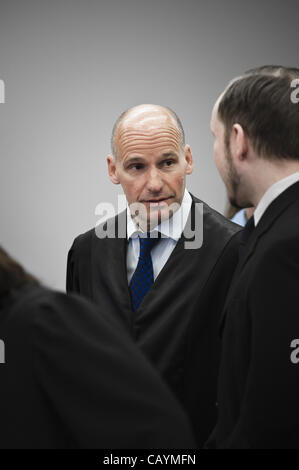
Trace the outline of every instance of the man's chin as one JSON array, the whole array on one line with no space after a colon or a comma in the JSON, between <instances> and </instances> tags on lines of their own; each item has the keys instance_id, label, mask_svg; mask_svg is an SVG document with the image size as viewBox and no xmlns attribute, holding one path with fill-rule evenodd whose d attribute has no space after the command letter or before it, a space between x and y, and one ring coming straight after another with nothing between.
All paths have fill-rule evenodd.
<instances>
[{"instance_id":1,"label":"man's chin","mask_svg":"<svg viewBox=\"0 0 299 470\"><path fill-rule=\"evenodd\" d=\"M180 204L176 202L173 202L167 203L166 202L162 205L152 205L151 203L148 215L148 220L154 221L158 218L160 222L159 223L164 220L170 219L176 211L180 208Z\"/></svg>"},{"instance_id":2,"label":"man's chin","mask_svg":"<svg viewBox=\"0 0 299 470\"><path fill-rule=\"evenodd\" d=\"M240 210L244 208L244 206L239 203L234 197L230 197L229 200L230 204L235 208L238 210Z\"/></svg>"},{"instance_id":3,"label":"man's chin","mask_svg":"<svg viewBox=\"0 0 299 470\"><path fill-rule=\"evenodd\" d=\"M150 231L152 230L162 223L163 221L168 220L172 217L173 213L169 213L168 209L164 214L164 210L157 210L154 214L152 210L151 213L146 219L138 217L135 220L139 226L143 231Z\"/></svg>"},{"instance_id":4,"label":"man's chin","mask_svg":"<svg viewBox=\"0 0 299 470\"><path fill-rule=\"evenodd\" d=\"M134 205L135 213L133 217L138 225L144 230L151 230L162 223L164 221L171 219L174 213L179 209L180 205L179 203L173 201L173 198L169 198L169 199L161 201L156 202L144 203L137 203L142 206ZM136 206L138 210L136 212Z\"/></svg>"}]
</instances>

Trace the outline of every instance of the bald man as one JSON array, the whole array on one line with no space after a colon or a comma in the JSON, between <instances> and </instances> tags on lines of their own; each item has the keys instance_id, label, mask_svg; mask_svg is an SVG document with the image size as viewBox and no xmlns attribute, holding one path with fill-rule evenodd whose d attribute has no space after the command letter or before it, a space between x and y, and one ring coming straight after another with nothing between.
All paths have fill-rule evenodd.
<instances>
[{"instance_id":1,"label":"bald man","mask_svg":"<svg viewBox=\"0 0 299 470\"><path fill-rule=\"evenodd\" d=\"M112 134L112 154L107 157L109 177L113 183L121 185L128 203L127 209L100 226L76 238L70 250L68 259L67 292L75 291L93 300L100 307L99 314L104 311L118 320L157 369L182 404L192 423L198 446L202 446L216 422L217 412L217 380L219 357L218 321L238 258L239 228L186 190L186 176L193 172L193 159L190 146L185 144L184 130L178 116L170 109L155 105L140 105L125 111L115 123Z\"/></svg>"}]
</instances>

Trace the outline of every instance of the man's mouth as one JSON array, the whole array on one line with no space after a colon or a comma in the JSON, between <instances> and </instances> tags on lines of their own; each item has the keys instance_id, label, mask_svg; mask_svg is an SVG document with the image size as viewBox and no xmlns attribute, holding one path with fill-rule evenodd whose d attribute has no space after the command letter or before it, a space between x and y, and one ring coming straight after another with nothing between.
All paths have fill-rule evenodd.
<instances>
[{"instance_id":1,"label":"man's mouth","mask_svg":"<svg viewBox=\"0 0 299 470\"><path fill-rule=\"evenodd\" d=\"M171 197L165 197L161 198L162 197L158 198L153 198L141 201L148 204L149 204L154 207L156 206L160 206L167 205L167 200L171 199Z\"/></svg>"}]
</instances>

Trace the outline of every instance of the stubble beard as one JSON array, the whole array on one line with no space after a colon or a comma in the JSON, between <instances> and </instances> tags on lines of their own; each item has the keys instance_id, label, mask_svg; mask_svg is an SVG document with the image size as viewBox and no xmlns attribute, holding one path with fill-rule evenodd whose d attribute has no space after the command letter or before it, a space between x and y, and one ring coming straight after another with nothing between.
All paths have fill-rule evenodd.
<instances>
[{"instance_id":1,"label":"stubble beard","mask_svg":"<svg viewBox=\"0 0 299 470\"><path fill-rule=\"evenodd\" d=\"M228 182L228 196L230 204L237 209L241 209L244 207L238 202L237 195L240 184L240 178L236 171L236 170L233 163L230 149L229 145L226 145L226 151L225 158L227 163L228 169L228 174L227 178Z\"/></svg>"}]
</instances>

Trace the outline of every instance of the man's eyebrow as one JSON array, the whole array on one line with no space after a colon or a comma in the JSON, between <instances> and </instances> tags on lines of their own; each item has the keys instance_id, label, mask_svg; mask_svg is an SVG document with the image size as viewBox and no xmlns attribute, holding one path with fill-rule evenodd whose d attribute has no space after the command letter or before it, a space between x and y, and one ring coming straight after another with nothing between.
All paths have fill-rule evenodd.
<instances>
[{"instance_id":1,"label":"man's eyebrow","mask_svg":"<svg viewBox=\"0 0 299 470\"><path fill-rule=\"evenodd\" d=\"M171 152L166 152L161 155L162 159L163 158L175 157L178 158L178 154L174 152L170 151Z\"/></svg>"},{"instance_id":2,"label":"man's eyebrow","mask_svg":"<svg viewBox=\"0 0 299 470\"><path fill-rule=\"evenodd\" d=\"M144 162L144 159L141 157L135 156L134 156L127 158L124 162L125 165L129 164L127 163Z\"/></svg>"}]
</instances>

